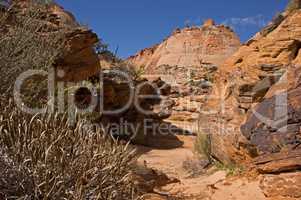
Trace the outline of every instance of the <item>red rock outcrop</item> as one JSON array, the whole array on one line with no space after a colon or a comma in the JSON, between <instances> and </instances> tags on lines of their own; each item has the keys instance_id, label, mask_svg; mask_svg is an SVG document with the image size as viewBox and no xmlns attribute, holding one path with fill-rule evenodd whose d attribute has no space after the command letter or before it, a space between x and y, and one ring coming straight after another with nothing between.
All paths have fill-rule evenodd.
<instances>
[{"instance_id":1,"label":"red rock outcrop","mask_svg":"<svg viewBox=\"0 0 301 200\"><path fill-rule=\"evenodd\" d=\"M253 162L256 166L259 172L263 174L273 174L286 172L291 171L300 170L301 168L301 149L298 149L294 150L289 150L278 153L271 153L260 156L254 159Z\"/></svg>"},{"instance_id":2,"label":"red rock outcrop","mask_svg":"<svg viewBox=\"0 0 301 200\"><path fill-rule=\"evenodd\" d=\"M223 25L216 25L212 19L208 19L202 27L189 27L182 29L176 29L171 36L166 39L160 44L154 46L141 51L136 55L129 58L128 61L135 66L143 69L145 77L150 79L159 77L172 86L172 96L176 103L170 120L187 123L193 122L194 124L198 119L198 113L203 103L205 98L204 94L207 94L211 91L213 76L219 66L224 60L230 56L240 47L240 43L239 39L231 29Z\"/></svg>"},{"instance_id":3,"label":"red rock outcrop","mask_svg":"<svg viewBox=\"0 0 301 200\"><path fill-rule=\"evenodd\" d=\"M205 22L204 27L191 27L182 29L176 29L171 36L166 39L160 44L154 46L154 47L145 49L141 51L136 55L129 58L128 61L139 67L145 68L146 72L155 73L157 68L165 65L169 66L188 67L201 67L205 64L219 65L220 64L237 50L240 45L239 39L231 29L222 25L216 25L212 19Z\"/></svg>"},{"instance_id":4,"label":"red rock outcrop","mask_svg":"<svg viewBox=\"0 0 301 200\"><path fill-rule=\"evenodd\" d=\"M293 172L289 173L284 173L276 175L268 175L264 176L261 182L261 187L263 191L266 196L272 199L278 199L276 198L283 199L300 199L301 197L301 193L300 189L301 185L301 173L299 172Z\"/></svg>"},{"instance_id":5,"label":"red rock outcrop","mask_svg":"<svg viewBox=\"0 0 301 200\"><path fill-rule=\"evenodd\" d=\"M94 46L98 41L97 35L90 30L85 29L80 27L70 31L66 32L67 39L65 45L65 51L62 59L57 62L57 68L63 70L65 75L63 78L64 81L78 81L85 80L90 77L94 75L99 73L101 69L98 58L97 54L95 53Z\"/></svg>"},{"instance_id":6,"label":"red rock outcrop","mask_svg":"<svg viewBox=\"0 0 301 200\"><path fill-rule=\"evenodd\" d=\"M94 122L107 127L105 131L117 137L128 139L133 139L137 142L147 144L146 138L149 132L145 131L144 126L147 120L150 128L153 122L160 124L162 119L169 117L173 102L168 99L162 100L151 85L157 84L159 88L165 83L158 79L148 84L145 80L138 81L136 80L124 80L115 73L110 71L108 72L102 71L103 79L100 80L99 74L102 70L100 66L99 57L94 48L95 44L99 41L97 35L91 31L78 25L73 16L55 4L44 5L33 3L29 0L27 1L16 1L10 10L3 10L12 18L6 24L12 28L15 24L16 19L28 17L27 11L32 11L37 12L37 17L32 19L30 15L30 20L34 20L45 27L35 34L46 39L50 35L54 35L59 34L62 44L62 51L56 58L54 55L54 66L58 73L58 81L72 82L85 81L102 84L103 91L97 89L97 102L99 105L95 109L91 118ZM74 96L77 108L87 108L84 106L91 102L92 97L90 92L85 88L78 88L74 86L76 90ZM143 99L138 95L153 95L155 99ZM124 107L124 110L111 115L104 111L115 111ZM112 129L116 130L116 124L123 127L128 125L126 129L119 129L113 132ZM168 93L171 88L161 88L161 93ZM139 127L133 130L129 125ZM116 65L121 61L116 58ZM153 129L148 131L153 133ZM139 84L141 87L137 89Z\"/></svg>"},{"instance_id":7,"label":"red rock outcrop","mask_svg":"<svg viewBox=\"0 0 301 200\"><path fill-rule=\"evenodd\" d=\"M79 81L84 80L96 74L101 70L98 58L94 48L98 41L98 36L90 30L79 25L76 20L74 16L69 12L65 10L56 3L52 3L41 6L37 18L38 20L46 26L45 30L42 34L46 36L49 34L59 34L63 35L65 39L63 47L63 54L60 59L57 59L56 65L58 70L63 70L64 77L59 77L66 81ZM25 13L27 9L31 9L32 5L37 7L40 6L34 2L36 1L26 0L13 0L12 2L14 11L14 15L21 15Z\"/></svg>"},{"instance_id":8,"label":"red rock outcrop","mask_svg":"<svg viewBox=\"0 0 301 200\"><path fill-rule=\"evenodd\" d=\"M284 12L273 20L266 28L245 44L219 68L215 77L213 95L215 100L208 102L207 108L216 111L209 119L212 123L208 123L210 127L217 126L217 121L220 122L219 128L210 129L213 137L213 153L215 157L224 162L242 162L260 154L268 149L270 152L278 148L275 143L271 142L272 138L279 137L282 142L287 141L280 144L286 146L295 143L298 145L299 130L300 124L292 122L297 118L299 111L299 105L293 102L298 102L299 93L297 88L299 84L301 47L301 10L296 9L290 12ZM254 110L270 120L274 120L274 116L272 110L275 109L275 95L279 95L284 92L288 94L287 102L288 106L289 126L286 134L276 134L277 130L267 126L263 126L264 123L254 115ZM248 120L245 128L250 127L247 131L244 129L244 136L241 134L240 127L247 119ZM255 121L251 119L256 119L258 123L255 127L251 125ZM284 128L281 124L278 128ZM257 126L260 122L262 126ZM292 125L296 128L292 130ZM250 134L255 136L250 138ZM258 107L254 107L259 103ZM265 138L265 142L261 139Z\"/></svg>"}]
</instances>

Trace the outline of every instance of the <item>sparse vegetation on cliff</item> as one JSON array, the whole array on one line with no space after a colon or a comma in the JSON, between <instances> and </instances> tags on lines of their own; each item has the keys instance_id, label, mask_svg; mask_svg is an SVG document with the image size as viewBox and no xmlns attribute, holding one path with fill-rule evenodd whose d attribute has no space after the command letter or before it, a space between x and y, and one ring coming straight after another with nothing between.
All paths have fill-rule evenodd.
<instances>
[{"instance_id":1,"label":"sparse vegetation on cliff","mask_svg":"<svg viewBox=\"0 0 301 200\"><path fill-rule=\"evenodd\" d=\"M8 11L0 14L0 61L1 59L0 78L1 82L0 87L0 91L1 95L12 96L12 91L16 78L23 72L34 69L42 70L46 70L53 65L57 56L61 54L62 45L64 38L63 34L59 31L50 31L49 27L45 26L46 21L38 20L44 16L41 10L44 6L36 4L32 4L34 5L28 9L21 15L15 15L14 12L16 12L14 6L8 9ZM40 79L39 86L44 85L44 81ZM43 89L40 88L34 92L41 90ZM42 34L48 32L50 34Z\"/></svg>"},{"instance_id":2,"label":"sparse vegetation on cliff","mask_svg":"<svg viewBox=\"0 0 301 200\"><path fill-rule=\"evenodd\" d=\"M301 1L299 0L290 0L290 1L287 7L286 6L286 11L290 12L298 9L301 9Z\"/></svg>"}]
</instances>

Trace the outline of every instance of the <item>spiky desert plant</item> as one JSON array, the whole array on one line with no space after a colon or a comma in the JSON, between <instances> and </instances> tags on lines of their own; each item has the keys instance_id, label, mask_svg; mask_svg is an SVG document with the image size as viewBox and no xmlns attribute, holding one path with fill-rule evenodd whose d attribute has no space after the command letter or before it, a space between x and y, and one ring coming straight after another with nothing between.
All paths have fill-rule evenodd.
<instances>
[{"instance_id":1,"label":"spiky desert plant","mask_svg":"<svg viewBox=\"0 0 301 200\"><path fill-rule=\"evenodd\" d=\"M114 142L105 140L101 132L89 129L85 129L85 124L84 120L78 121L73 128L68 126L67 120L64 116L54 115L41 115L31 116L23 113L10 105L1 110L0 121L0 147L4 149L0 158L0 167L2 167L0 177L0 195L5 199L51 199L55 200L60 199L94 199L113 200L132 199L134 194L134 186L129 175L132 161L134 157L134 151L128 150L127 146L121 146ZM8 171L12 169L17 169L14 171ZM3 160L9 160L4 163Z\"/></svg>"},{"instance_id":2,"label":"spiky desert plant","mask_svg":"<svg viewBox=\"0 0 301 200\"><path fill-rule=\"evenodd\" d=\"M0 11L0 93L3 98L0 101L0 199L19 199L42 200L72 199L76 200L87 199L117 199L132 199L135 188L129 176L131 162L134 156L133 151L128 150L126 146L121 146L110 140L104 140L103 133L98 130L85 129L86 121L80 120L72 127L68 126L68 120L63 116L51 114L31 116L15 108L12 102L8 102L16 77L21 73L29 69L42 69L46 70L53 65L54 61L61 52L64 36L57 27L52 27L47 20L39 20L44 17L42 5L35 4L23 12L16 14L17 10L13 6L4 12ZM29 89L33 88L31 84L37 80L43 81L48 80L39 78L29 82ZM30 95L34 96L39 87Z\"/></svg>"}]
</instances>

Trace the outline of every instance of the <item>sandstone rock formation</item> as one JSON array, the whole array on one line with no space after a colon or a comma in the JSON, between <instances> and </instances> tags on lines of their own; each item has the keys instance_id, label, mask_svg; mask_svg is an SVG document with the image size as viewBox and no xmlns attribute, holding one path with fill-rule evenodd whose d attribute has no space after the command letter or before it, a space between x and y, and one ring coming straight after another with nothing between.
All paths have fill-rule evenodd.
<instances>
[{"instance_id":1,"label":"sandstone rock formation","mask_svg":"<svg viewBox=\"0 0 301 200\"><path fill-rule=\"evenodd\" d=\"M210 93L214 74L221 63L238 49L240 45L239 39L231 29L223 25L216 25L212 19L208 19L202 27L190 27L182 29L176 29L171 36L166 39L160 44L154 46L143 50L128 59L128 62L143 70L146 78L150 79L159 77L172 86L172 96L176 103L170 120L174 121L187 123L196 122L198 118L198 113L205 99L205 94Z\"/></svg>"},{"instance_id":2,"label":"sandstone rock formation","mask_svg":"<svg viewBox=\"0 0 301 200\"><path fill-rule=\"evenodd\" d=\"M301 1L299 0L290 0L290 1L286 9L288 12L298 9L300 9L301 7Z\"/></svg>"},{"instance_id":3,"label":"sandstone rock formation","mask_svg":"<svg viewBox=\"0 0 301 200\"><path fill-rule=\"evenodd\" d=\"M301 101L300 97L301 93L301 88L299 87L292 90L284 91L284 92L267 99L266 99L255 108L254 109L254 113L249 116L246 123L241 128L243 135L249 140L251 144L256 146L259 154L272 153L277 153L283 150L294 150L300 148L301 143L300 126L301 126L300 121L301 112L299 102Z\"/></svg>"},{"instance_id":4,"label":"sandstone rock formation","mask_svg":"<svg viewBox=\"0 0 301 200\"><path fill-rule=\"evenodd\" d=\"M203 108L209 111L206 115L203 111L199 119L201 127L205 132L210 134L210 141L212 157L226 164L235 163L239 165L254 165L259 173L264 174L261 183L261 188L268 199L300 199L300 173L301 165L300 161L301 137L300 131L301 125L301 109L300 105L301 87L300 77L301 63L301 18L300 1L292 1L298 6L287 10L274 18L272 22L240 48L222 64L218 60L214 62L204 55L203 59L214 66L218 66L212 82L213 90L206 93L199 93L199 96L204 95L205 105L202 99ZM197 64L195 50L190 54L180 54L178 45L172 46L174 40L181 41L180 34L196 31L195 28L181 30L176 30L173 35L162 43L151 48L144 50L129 60L139 66L145 67L147 73L168 74L172 72L177 74L176 78L182 83L186 78L178 74L185 74L185 67L203 68L205 62L201 59L200 65ZM187 119L182 112L188 111L197 112L199 107L193 108L184 108L185 104L179 100L192 94L190 89L181 93L174 92L178 111L182 114L183 120ZM214 22L208 20L203 27L204 31L209 27L215 27ZM198 73L198 78L202 78L203 73ZM188 41L195 41L191 37Z\"/></svg>"},{"instance_id":5,"label":"sandstone rock formation","mask_svg":"<svg viewBox=\"0 0 301 200\"><path fill-rule=\"evenodd\" d=\"M273 199L300 199L298 188L300 184L299 171L301 169L300 152L301 137L300 132L300 75L301 9L287 11L278 16L264 29L244 45L220 67L216 74L213 95L219 100L208 102L207 108L218 110L214 115L203 117L210 120L209 127L215 126L217 121L221 122L220 126L210 130L212 135L212 150L213 156L224 163L235 162L239 164L250 162L255 166L259 173L265 174L261 182L261 187L266 197ZM222 126L223 133L219 131Z\"/></svg>"},{"instance_id":6,"label":"sandstone rock formation","mask_svg":"<svg viewBox=\"0 0 301 200\"><path fill-rule=\"evenodd\" d=\"M103 89L102 94L98 94L99 105L95 110L91 118L93 122L100 124L105 131L117 137L128 139L133 139L137 142L147 144L146 137L148 137L147 131L144 131L145 120L148 120L150 128L152 123L160 123L162 119L169 117L171 108L174 102L168 99L162 99L151 85L156 85L159 87L166 85L159 79L147 84L146 80L137 81L133 79L124 81L117 75L110 71L106 72L102 70L99 60L99 56L94 48L98 40L97 35L91 31L78 25L73 15L56 4L43 5L37 4L32 5L30 0L14 1L12 19L21 16L30 9L40 8L38 15L35 19L45 27L39 34L46 37L52 34L62 34L62 53L55 58L54 67L57 73L58 81L75 83L79 81L89 81L99 85L102 84L102 88L99 88L98 93ZM84 88L80 88L75 93L76 106L81 108L90 103L92 98L92 94ZM154 99L148 100L136 97L139 95L154 95ZM102 114L106 111L115 111L122 108L126 108L123 111L116 114ZM168 94L171 89L167 87L162 87L158 93ZM146 112L142 112L137 109L138 104ZM8 24L8 26L14 26L13 19ZM118 125L119 129L114 129L113 125ZM103 80L100 79L100 72L102 72ZM138 91L138 85L142 85ZM130 81L134 85L129 85ZM127 125L131 127L123 128ZM130 96L133 91L133 97ZM155 130L149 130L151 133Z\"/></svg>"},{"instance_id":7,"label":"sandstone rock formation","mask_svg":"<svg viewBox=\"0 0 301 200\"><path fill-rule=\"evenodd\" d=\"M263 191L266 196L272 199L280 198L285 199L300 199L301 197L300 186L301 188L301 173L299 172L293 172L289 173L285 173L277 175L267 175L262 179L261 183L261 187Z\"/></svg>"},{"instance_id":8,"label":"sandstone rock formation","mask_svg":"<svg viewBox=\"0 0 301 200\"><path fill-rule=\"evenodd\" d=\"M236 51L240 45L239 39L231 29L222 25L216 25L212 19L205 22L204 27L193 27L181 29L176 29L171 36L164 40L162 43L151 48L145 49L141 51L136 55L129 58L128 61L139 67L144 67L147 72L157 72L157 69L163 66L192 67L199 68L207 64L219 65L228 57Z\"/></svg>"},{"instance_id":9,"label":"sandstone rock formation","mask_svg":"<svg viewBox=\"0 0 301 200\"><path fill-rule=\"evenodd\" d=\"M51 3L40 8L39 15L35 17L41 22L39 23L44 23L44 33L40 34L60 34L64 35L65 40L63 46L63 53L57 61L56 64L57 69L62 71L61 75L65 75L59 78L65 81L77 81L84 80L96 74L101 70L100 67L97 54L95 52L94 47L98 41L97 35L90 30L79 25L74 16L70 12L66 11L61 7L57 4ZM37 7L39 5L30 0L15 0L12 1L14 13L16 15L22 15L26 10L30 9L31 4L33 4Z\"/></svg>"},{"instance_id":10,"label":"sandstone rock formation","mask_svg":"<svg viewBox=\"0 0 301 200\"><path fill-rule=\"evenodd\" d=\"M207 117L212 123L208 123L210 127L217 126L218 128L211 128L213 156L224 162L235 162L239 163L250 160L253 157L268 153L276 153L285 150L294 150L300 145L299 116L300 109L298 103L299 93L299 88L301 36L301 11L297 9L290 12L284 12L272 22L262 31L245 44L219 68L215 78L215 83L212 95L216 100L207 103L208 108L217 112ZM272 122L279 121L287 113L287 121L274 126L268 122ZM243 136L241 133L241 126L246 120L246 124L242 128ZM281 101L283 105L280 105L278 101ZM219 126L216 122L220 122Z\"/></svg>"},{"instance_id":11,"label":"sandstone rock formation","mask_svg":"<svg viewBox=\"0 0 301 200\"><path fill-rule=\"evenodd\" d=\"M283 172L299 170L301 169L301 163L300 159L301 155L301 150L299 149L295 149L297 150L290 150L278 153L272 153L263 155L258 157L253 160L253 162L256 166L259 172L265 174L270 174L283 173Z\"/></svg>"},{"instance_id":12,"label":"sandstone rock formation","mask_svg":"<svg viewBox=\"0 0 301 200\"><path fill-rule=\"evenodd\" d=\"M64 59L58 62L58 69L62 69L65 73L66 76L62 78L66 81L77 81L86 79L100 72L101 68L98 61L98 57L95 52L94 48L98 41L98 36L90 30L79 25L72 13L65 10L57 4L49 4L49 11L51 15L55 16L57 20L56 24L61 27L68 28L70 27L70 31L66 30L66 37L67 37L65 46Z\"/></svg>"},{"instance_id":13,"label":"sandstone rock formation","mask_svg":"<svg viewBox=\"0 0 301 200\"><path fill-rule=\"evenodd\" d=\"M165 98L158 94L164 90L164 87L159 92L152 86L155 85L160 89L161 80L157 80L150 82L145 80L137 81L133 81L134 85L130 85L129 82L116 79L119 76L109 71L104 74L103 86L104 85L103 95L99 96L103 99L103 107L104 111L114 111L120 109L124 110L115 114L106 114L102 115L98 122L108 128L109 134L127 140L132 140L134 143L147 146L152 144L151 142L158 142L160 141L155 141L158 135L157 132L157 125L161 125L162 121L170 116L172 107L174 103L169 98ZM152 99L138 98L142 95L153 95ZM114 127L117 124L123 127L122 129ZM166 89L163 93L170 90ZM99 113L103 112L101 109Z\"/></svg>"},{"instance_id":14,"label":"sandstone rock formation","mask_svg":"<svg viewBox=\"0 0 301 200\"><path fill-rule=\"evenodd\" d=\"M64 81L77 81L84 80L94 75L99 73L101 69L98 58L97 54L95 53L94 46L98 41L97 35L90 30L82 28L77 28L73 30L66 33L67 38L65 46L65 51L62 59L57 62L57 70L63 70L65 76L62 77Z\"/></svg>"}]
</instances>

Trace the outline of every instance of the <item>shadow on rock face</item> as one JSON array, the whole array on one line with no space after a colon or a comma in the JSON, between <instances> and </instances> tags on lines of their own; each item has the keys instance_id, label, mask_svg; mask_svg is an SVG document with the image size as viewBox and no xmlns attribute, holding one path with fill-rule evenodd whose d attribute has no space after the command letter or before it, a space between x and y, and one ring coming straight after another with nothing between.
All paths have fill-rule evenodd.
<instances>
[{"instance_id":1,"label":"shadow on rock face","mask_svg":"<svg viewBox=\"0 0 301 200\"><path fill-rule=\"evenodd\" d=\"M167 122L160 122L162 123L158 126L165 127L170 127L169 129L157 131L159 130L155 129L149 132L145 137L143 143L144 146L149 147L155 149L161 149L165 150L179 148L183 146L183 141L180 141L176 135L180 135L184 133L188 133L190 131L184 130L171 124ZM138 142L138 144L142 144L140 143ZM134 143L136 143L135 140Z\"/></svg>"},{"instance_id":2,"label":"shadow on rock face","mask_svg":"<svg viewBox=\"0 0 301 200\"><path fill-rule=\"evenodd\" d=\"M284 149L289 150L293 150L300 147L301 141L300 133L301 119L301 109L300 105L301 97L301 87L291 90L286 93L282 93L271 98L265 100L257 106L248 118L245 124L241 127L241 131L243 134L249 141L252 145L256 146L260 153L276 153L281 151Z\"/></svg>"}]
</instances>

